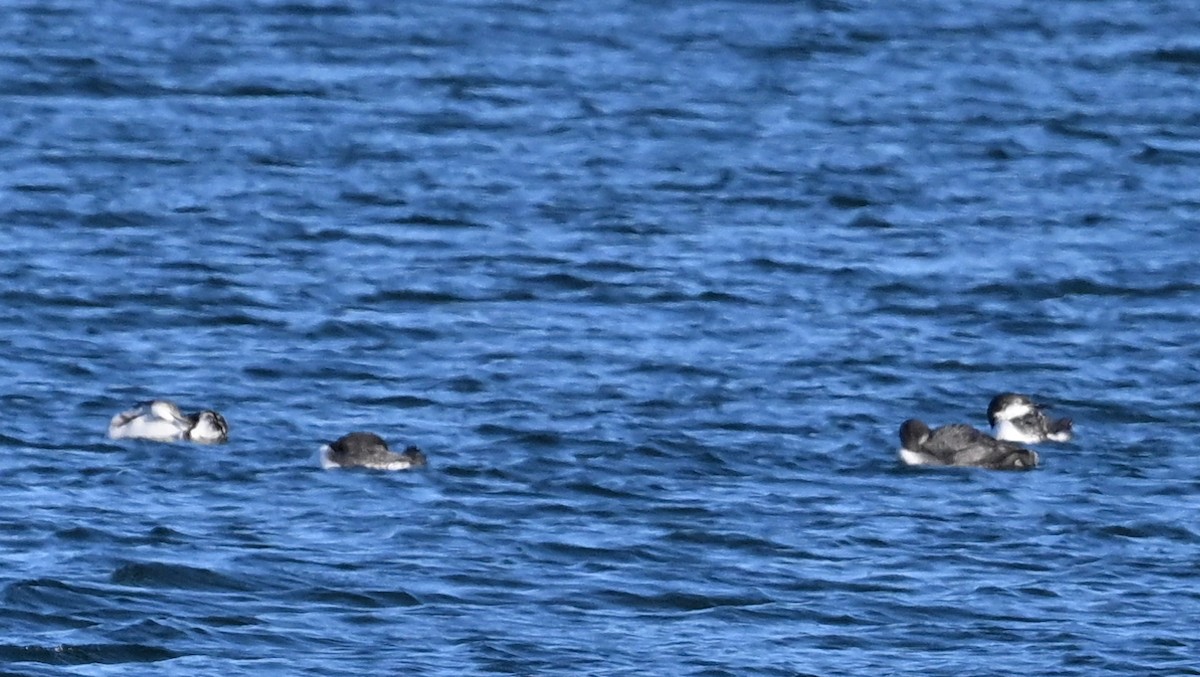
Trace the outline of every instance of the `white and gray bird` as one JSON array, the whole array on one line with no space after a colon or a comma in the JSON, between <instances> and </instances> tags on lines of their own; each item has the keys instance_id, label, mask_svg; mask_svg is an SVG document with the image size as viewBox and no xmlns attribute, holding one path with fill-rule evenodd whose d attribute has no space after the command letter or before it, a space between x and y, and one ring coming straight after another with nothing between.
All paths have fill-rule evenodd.
<instances>
[{"instance_id":1,"label":"white and gray bird","mask_svg":"<svg viewBox=\"0 0 1200 677\"><path fill-rule=\"evenodd\" d=\"M142 403L113 417L108 428L108 436L113 439L144 439L163 442L188 441L204 444L224 443L228 441L228 424L220 414L211 410L204 410L191 414L183 414L175 403L165 400L154 400Z\"/></svg>"},{"instance_id":2,"label":"white and gray bird","mask_svg":"<svg viewBox=\"0 0 1200 677\"><path fill-rule=\"evenodd\" d=\"M346 435L331 443L324 445L321 450L321 464L324 469L359 467L382 470L403 470L425 466L428 460L417 446L409 446L401 453L392 452L385 441L377 435L369 432L355 432Z\"/></svg>"},{"instance_id":3,"label":"white and gray bird","mask_svg":"<svg viewBox=\"0 0 1200 677\"><path fill-rule=\"evenodd\" d=\"M1014 443L998 440L971 426L963 424L951 424L931 430L924 422L916 419L909 419L902 424L899 431L901 446L898 457L908 465L967 466L1001 470L1021 470L1037 467L1039 459L1037 454Z\"/></svg>"},{"instance_id":4,"label":"white and gray bird","mask_svg":"<svg viewBox=\"0 0 1200 677\"><path fill-rule=\"evenodd\" d=\"M996 395L990 402L987 413L993 435L996 439L1026 444L1034 444L1047 441L1062 442L1070 440L1073 436L1073 421L1068 418L1053 420L1043 412L1044 406L1036 404L1029 396L1007 392Z\"/></svg>"}]
</instances>

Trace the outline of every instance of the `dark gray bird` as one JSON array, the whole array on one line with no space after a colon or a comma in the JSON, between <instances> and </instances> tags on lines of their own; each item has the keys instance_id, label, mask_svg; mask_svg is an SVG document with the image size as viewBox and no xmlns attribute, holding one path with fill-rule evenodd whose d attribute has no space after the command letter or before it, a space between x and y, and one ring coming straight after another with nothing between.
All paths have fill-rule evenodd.
<instances>
[{"instance_id":1,"label":"dark gray bird","mask_svg":"<svg viewBox=\"0 0 1200 677\"><path fill-rule=\"evenodd\" d=\"M1039 459L1037 454L1014 443L998 440L966 424L954 424L943 426L931 431L925 423L916 419L909 419L902 424L899 432L901 444L898 457L908 465L969 466L1002 470L1024 470L1036 467Z\"/></svg>"},{"instance_id":2,"label":"dark gray bird","mask_svg":"<svg viewBox=\"0 0 1200 677\"><path fill-rule=\"evenodd\" d=\"M1068 418L1052 420L1043 412L1044 406L1036 404L1029 396L1007 392L995 396L991 401L988 408L988 419L995 439L1027 444L1033 444L1047 441L1064 442L1073 438L1073 421Z\"/></svg>"},{"instance_id":3,"label":"dark gray bird","mask_svg":"<svg viewBox=\"0 0 1200 677\"><path fill-rule=\"evenodd\" d=\"M401 453L392 452L385 441L377 435L369 432L353 432L321 448L321 464L324 469L355 467L362 467L383 470L404 470L427 465L427 459L417 446L409 446Z\"/></svg>"}]
</instances>

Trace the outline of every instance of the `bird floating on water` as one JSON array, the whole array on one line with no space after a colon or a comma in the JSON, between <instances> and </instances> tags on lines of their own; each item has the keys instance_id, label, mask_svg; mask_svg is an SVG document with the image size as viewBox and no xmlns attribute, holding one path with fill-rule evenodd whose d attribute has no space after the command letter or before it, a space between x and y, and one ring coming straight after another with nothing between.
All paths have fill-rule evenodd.
<instances>
[{"instance_id":1,"label":"bird floating on water","mask_svg":"<svg viewBox=\"0 0 1200 677\"><path fill-rule=\"evenodd\" d=\"M1037 404L1027 396L1015 393L1007 392L995 396L990 402L987 413L993 434L996 439L1026 444L1034 444L1047 441L1062 442L1070 440L1073 436L1073 421L1068 418L1053 420L1042 411L1046 406Z\"/></svg>"},{"instance_id":2,"label":"bird floating on water","mask_svg":"<svg viewBox=\"0 0 1200 677\"><path fill-rule=\"evenodd\" d=\"M404 451L399 453L391 451L385 441L378 435L368 432L355 432L346 435L331 443L324 445L321 450L321 464L324 469L359 467L382 470L403 470L425 466L427 462L426 456L418 447L409 445Z\"/></svg>"},{"instance_id":3,"label":"bird floating on water","mask_svg":"<svg viewBox=\"0 0 1200 677\"><path fill-rule=\"evenodd\" d=\"M1014 443L996 439L966 424L950 424L932 430L922 421L910 418L902 424L899 431L901 446L898 457L908 465L967 466L1001 470L1021 470L1037 467L1039 459L1037 454Z\"/></svg>"},{"instance_id":4,"label":"bird floating on water","mask_svg":"<svg viewBox=\"0 0 1200 677\"><path fill-rule=\"evenodd\" d=\"M163 442L188 441L204 444L214 444L228 442L228 424L220 414L212 410L204 410L191 414L184 414L176 404L167 400L154 400L142 403L113 417L108 428L108 436L113 439L144 439Z\"/></svg>"}]
</instances>

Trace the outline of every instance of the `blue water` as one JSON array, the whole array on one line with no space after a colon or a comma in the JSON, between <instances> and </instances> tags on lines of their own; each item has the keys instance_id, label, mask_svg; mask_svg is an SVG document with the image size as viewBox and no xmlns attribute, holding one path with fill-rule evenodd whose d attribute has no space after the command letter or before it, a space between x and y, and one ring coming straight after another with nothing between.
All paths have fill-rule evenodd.
<instances>
[{"instance_id":1,"label":"blue water","mask_svg":"<svg viewBox=\"0 0 1200 677\"><path fill-rule=\"evenodd\" d=\"M1131 0L873 3L851 0L538 3L527 0L400 3L359 0L86 4L6 2L0 34L0 554L2 675L424 674L429 675L1061 675L1200 674L1200 453L1200 182L1200 11L1190 3ZM1045 465L1029 473L920 470L898 466L896 428L906 418L985 425L986 402L1002 389L1031 393L1077 421L1075 442L1038 448ZM105 439L110 416L151 396L222 411L232 428L229 445L206 447ZM320 470L319 445L360 428L427 451L431 467L407 474Z\"/></svg>"}]
</instances>

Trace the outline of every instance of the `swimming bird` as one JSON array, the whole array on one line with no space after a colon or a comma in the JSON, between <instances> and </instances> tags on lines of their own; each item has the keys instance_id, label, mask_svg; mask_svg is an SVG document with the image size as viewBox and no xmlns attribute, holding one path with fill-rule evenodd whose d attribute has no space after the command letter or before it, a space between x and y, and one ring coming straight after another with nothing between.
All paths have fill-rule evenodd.
<instances>
[{"instance_id":1,"label":"swimming bird","mask_svg":"<svg viewBox=\"0 0 1200 677\"><path fill-rule=\"evenodd\" d=\"M228 439L228 424L220 414L210 409L191 414L183 414L175 403L165 400L154 400L142 403L133 408L115 415L110 422L108 436L113 439L145 439L162 442L189 441L205 444L225 443Z\"/></svg>"},{"instance_id":2,"label":"swimming bird","mask_svg":"<svg viewBox=\"0 0 1200 677\"><path fill-rule=\"evenodd\" d=\"M427 459L418 447L409 445L401 454L391 451L385 441L377 435L369 432L355 432L346 435L331 443L324 445L321 450L321 464L324 469L355 467L362 467L383 470L404 470L427 465Z\"/></svg>"},{"instance_id":3,"label":"swimming bird","mask_svg":"<svg viewBox=\"0 0 1200 677\"><path fill-rule=\"evenodd\" d=\"M1041 410L1045 407L1034 403L1028 396L1007 392L995 396L991 401L987 412L993 435L996 439L1027 444L1032 444L1047 441L1064 442L1073 438L1073 421L1068 418L1052 420Z\"/></svg>"},{"instance_id":4,"label":"swimming bird","mask_svg":"<svg viewBox=\"0 0 1200 677\"><path fill-rule=\"evenodd\" d=\"M898 457L908 465L970 466L1002 470L1030 469L1038 465L1038 454L1011 442L997 440L983 432L965 424L954 424L943 426L931 431L925 423L916 419L909 419L902 424L899 431L901 446Z\"/></svg>"}]
</instances>

